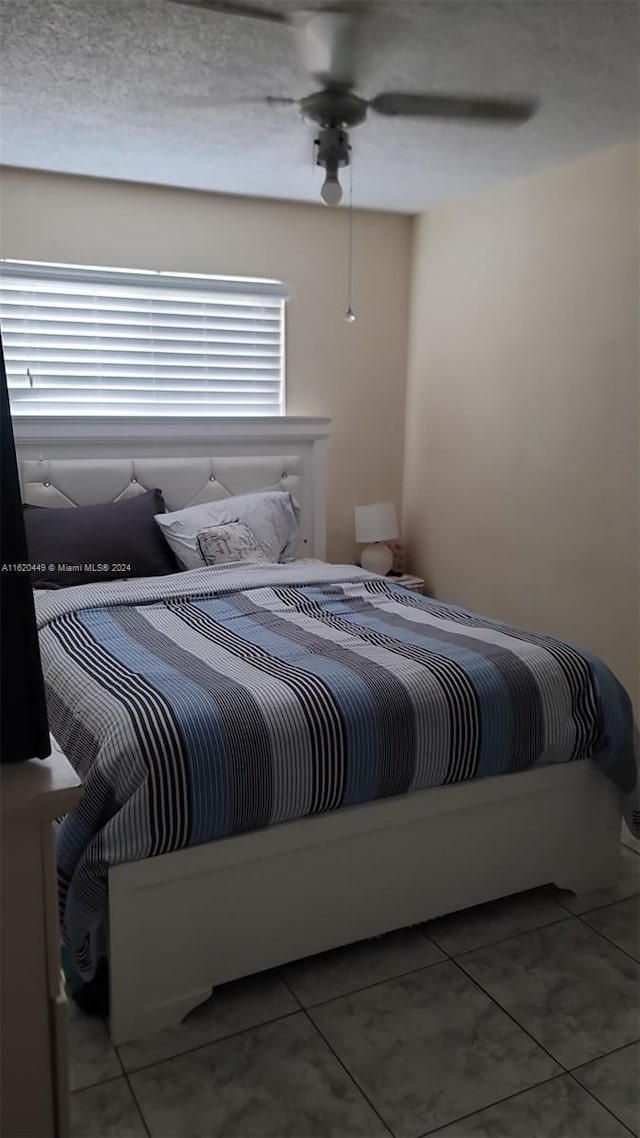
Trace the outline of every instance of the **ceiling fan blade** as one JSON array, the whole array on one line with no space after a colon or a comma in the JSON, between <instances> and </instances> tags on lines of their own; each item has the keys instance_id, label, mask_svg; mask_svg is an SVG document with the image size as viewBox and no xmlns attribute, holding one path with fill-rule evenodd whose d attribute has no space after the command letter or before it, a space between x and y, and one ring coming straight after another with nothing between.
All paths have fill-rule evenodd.
<instances>
[{"instance_id":1,"label":"ceiling fan blade","mask_svg":"<svg viewBox=\"0 0 640 1138\"><path fill-rule=\"evenodd\" d=\"M307 74L322 87L335 90L349 89L356 85L356 68L362 15L349 6L341 9L322 9L299 12L292 17L293 26L298 29L303 66ZM361 11L366 11L363 4Z\"/></svg>"},{"instance_id":2,"label":"ceiling fan blade","mask_svg":"<svg viewBox=\"0 0 640 1138\"><path fill-rule=\"evenodd\" d=\"M298 100L288 97L254 96L219 97L212 95L173 95L166 101L162 101L156 98L137 99L135 106L137 110L149 112L161 110L165 114L174 110L204 110L227 109L239 106L298 105Z\"/></svg>"},{"instance_id":3,"label":"ceiling fan blade","mask_svg":"<svg viewBox=\"0 0 640 1138\"><path fill-rule=\"evenodd\" d=\"M220 13L227 15L232 15L261 20L287 25L291 23L289 17L282 12L271 9L240 2L236 3L232 0L173 0L171 2Z\"/></svg>"},{"instance_id":4,"label":"ceiling fan blade","mask_svg":"<svg viewBox=\"0 0 640 1138\"><path fill-rule=\"evenodd\" d=\"M419 117L473 123L516 125L526 123L537 111L537 102L532 99L517 99L447 95L420 95L397 92L388 92L377 96L369 102L369 108L382 115Z\"/></svg>"}]
</instances>

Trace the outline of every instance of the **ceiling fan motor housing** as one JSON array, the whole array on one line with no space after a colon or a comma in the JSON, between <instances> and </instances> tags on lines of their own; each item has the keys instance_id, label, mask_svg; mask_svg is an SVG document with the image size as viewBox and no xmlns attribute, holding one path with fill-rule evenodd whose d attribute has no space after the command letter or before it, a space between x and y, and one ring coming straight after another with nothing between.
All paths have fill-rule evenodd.
<instances>
[{"instance_id":1,"label":"ceiling fan motor housing","mask_svg":"<svg viewBox=\"0 0 640 1138\"><path fill-rule=\"evenodd\" d=\"M340 168L348 167L350 160L350 146L347 132L339 127L328 127L321 130L315 141L316 149L316 164L334 174Z\"/></svg>"},{"instance_id":2,"label":"ceiling fan motor housing","mask_svg":"<svg viewBox=\"0 0 640 1138\"><path fill-rule=\"evenodd\" d=\"M348 90L334 90L330 89L317 92L301 99L299 103L303 118L313 121L322 127L354 127L365 121L367 114L367 101Z\"/></svg>"}]
</instances>

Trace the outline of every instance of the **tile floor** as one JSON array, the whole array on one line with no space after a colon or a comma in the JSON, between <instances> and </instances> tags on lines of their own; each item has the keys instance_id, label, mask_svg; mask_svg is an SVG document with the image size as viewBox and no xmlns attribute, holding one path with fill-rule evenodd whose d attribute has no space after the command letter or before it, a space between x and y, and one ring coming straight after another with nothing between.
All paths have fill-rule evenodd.
<instances>
[{"instance_id":1,"label":"tile floor","mask_svg":"<svg viewBox=\"0 0 640 1138\"><path fill-rule=\"evenodd\" d=\"M104 1023L73 1010L71 1030L72 1138L352 1138L415 1138L435 1134L448 1138L619 1138L640 1133L640 844L627 840L621 849L620 875L616 888L579 899L549 887L320 956L220 988L179 1026L113 1050Z\"/></svg>"}]
</instances>

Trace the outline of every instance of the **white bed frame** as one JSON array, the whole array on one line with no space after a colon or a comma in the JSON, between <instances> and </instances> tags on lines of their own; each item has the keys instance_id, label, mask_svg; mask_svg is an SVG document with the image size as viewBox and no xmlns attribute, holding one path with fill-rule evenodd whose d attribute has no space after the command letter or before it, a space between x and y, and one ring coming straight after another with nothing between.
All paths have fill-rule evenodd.
<instances>
[{"instance_id":1,"label":"white bed frame","mask_svg":"<svg viewBox=\"0 0 640 1138\"><path fill-rule=\"evenodd\" d=\"M112 868L109 873L111 1038L117 1045L176 1023L208 996L214 986L285 962L547 883L580 893L609 885L616 879L622 795L594 764L585 762L547 767L405 795L275 827ZM194 481L210 470L195 492L196 500L222 491L263 487L277 471L301 501L303 530L309 555L325 556L325 446L329 428L327 420L287 419L219 421L213 430L204 420L142 420L114 421L17 420L15 428L25 499L37 504L99 501L129 493L162 468L161 486L172 509L194 499Z\"/></svg>"}]
</instances>

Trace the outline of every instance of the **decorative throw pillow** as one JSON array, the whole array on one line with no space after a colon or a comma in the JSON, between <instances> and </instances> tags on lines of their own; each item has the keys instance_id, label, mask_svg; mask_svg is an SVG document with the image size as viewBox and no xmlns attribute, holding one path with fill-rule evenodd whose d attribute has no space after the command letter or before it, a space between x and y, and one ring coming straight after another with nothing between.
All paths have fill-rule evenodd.
<instances>
[{"instance_id":1,"label":"decorative throw pillow","mask_svg":"<svg viewBox=\"0 0 640 1138\"><path fill-rule=\"evenodd\" d=\"M179 568L170 549L162 539L154 519L165 507L161 491L156 489L131 498L88 506L65 508L50 508L25 505L23 511L30 563L43 567L32 571L32 586L40 588L57 588L99 581L160 575L174 573Z\"/></svg>"},{"instance_id":2,"label":"decorative throw pillow","mask_svg":"<svg viewBox=\"0 0 640 1138\"><path fill-rule=\"evenodd\" d=\"M183 569L201 568L205 563L198 546L197 536L204 530L221 524L242 522L250 528L268 561L274 562L295 560L298 552L299 534L299 506L290 493L282 491L262 491L205 503L157 516L156 522Z\"/></svg>"},{"instance_id":3,"label":"decorative throw pillow","mask_svg":"<svg viewBox=\"0 0 640 1138\"><path fill-rule=\"evenodd\" d=\"M207 565L216 565L234 561L267 561L267 556L260 546L255 535L244 522L232 522L213 526L197 534L197 544L201 557Z\"/></svg>"}]
</instances>

